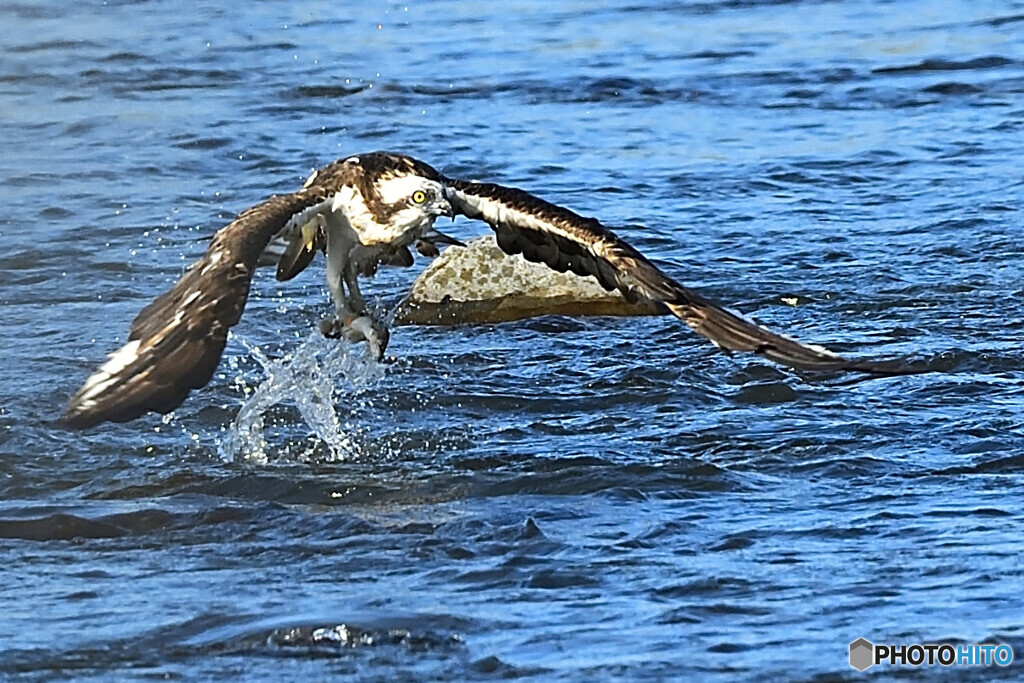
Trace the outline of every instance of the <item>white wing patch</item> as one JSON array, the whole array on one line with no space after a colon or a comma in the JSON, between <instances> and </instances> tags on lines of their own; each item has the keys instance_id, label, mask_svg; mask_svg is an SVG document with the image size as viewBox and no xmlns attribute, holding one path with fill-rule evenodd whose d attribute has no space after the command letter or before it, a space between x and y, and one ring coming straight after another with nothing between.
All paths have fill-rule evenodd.
<instances>
[{"instance_id":1,"label":"white wing patch","mask_svg":"<svg viewBox=\"0 0 1024 683\"><path fill-rule=\"evenodd\" d=\"M207 262L204 266L201 272L201 276L207 274L210 270L214 269L223 258L226 251L223 248L212 251L206 260Z\"/></svg>"},{"instance_id":2,"label":"white wing patch","mask_svg":"<svg viewBox=\"0 0 1024 683\"><path fill-rule=\"evenodd\" d=\"M493 199L460 191L449 187L448 191L456 194L461 202L480 212L484 220L493 225L498 224L515 225L545 233L550 233L574 242L581 243L579 235L562 230L557 224L540 219L534 215L520 210ZM593 242L584 245L590 252L599 255L603 255L603 242Z\"/></svg>"},{"instance_id":3,"label":"white wing patch","mask_svg":"<svg viewBox=\"0 0 1024 683\"><path fill-rule=\"evenodd\" d=\"M176 320L180 320L181 316L183 315L184 311L190 304L201 296L202 292L198 290L194 291L180 303L178 314L177 312Z\"/></svg>"},{"instance_id":4,"label":"white wing patch","mask_svg":"<svg viewBox=\"0 0 1024 683\"><path fill-rule=\"evenodd\" d=\"M87 409L95 403L95 399L109 387L118 381L117 375L138 359L138 352L142 340L132 340L110 355L108 361L103 365L87 380L80 393L79 402Z\"/></svg>"}]
</instances>

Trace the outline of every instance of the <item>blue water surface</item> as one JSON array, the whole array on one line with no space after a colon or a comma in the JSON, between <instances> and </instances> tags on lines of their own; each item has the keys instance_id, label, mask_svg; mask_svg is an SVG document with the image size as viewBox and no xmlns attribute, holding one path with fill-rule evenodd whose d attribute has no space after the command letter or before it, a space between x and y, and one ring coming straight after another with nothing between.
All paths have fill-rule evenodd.
<instances>
[{"instance_id":1,"label":"blue water surface","mask_svg":"<svg viewBox=\"0 0 1024 683\"><path fill-rule=\"evenodd\" d=\"M18 680L251 680L622 679L755 680L861 678L847 663L847 644L862 635L875 642L1007 642L1024 660L1024 229L1024 1L927 0L608 2L78 2L0 2L0 336L0 677ZM337 387L345 457L324 446L293 407L282 404L268 420L266 462L223 455L234 417L264 376L253 349L277 359L300 348L329 306L319 266L289 284L261 276L216 376L174 413L72 433L55 423L69 396L125 335L134 313L173 282L236 213L275 192L294 191L313 167L374 148L412 153L450 175L520 186L612 226L682 281L778 329L851 355L909 355L931 363L937 373L854 382L802 375L749 356L724 356L673 318L546 318L489 326L395 328L382 379ZM1005 670L872 669L883 677L988 679L1021 676L1018 660ZM375 306L388 311L404 295L415 273L395 269L366 284ZM459 221L451 231L463 239L486 232L486 225Z\"/></svg>"}]
</instances>

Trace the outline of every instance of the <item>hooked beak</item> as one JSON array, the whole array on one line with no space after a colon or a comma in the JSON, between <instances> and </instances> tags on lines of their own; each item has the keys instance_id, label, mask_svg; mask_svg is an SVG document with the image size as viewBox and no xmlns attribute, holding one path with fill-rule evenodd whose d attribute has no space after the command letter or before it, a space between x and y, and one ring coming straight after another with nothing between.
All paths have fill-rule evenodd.
<instances>
[{"instance_id":1,"label":"hooked beak","mask_svg":"<svg viewBox=\"0 0 1024 683\"><path fill-rule=\"evenodd\" d=\"M443 196L438 204L441 211L441 214L450 218L454 221L456 214L449 195L449 190L447 187L443 187Z\"/></svg>"},{"instance_id":2,"label":"hooked beak","mask_svg":"<svg viewBox=\"0 0 1024 683\"><path fill-rule=\"evenodd\" d=\"M447 198L442 198L438 203L438 207L440 210L442 215L452 218L454 220L455 216L455 212L450 202Z\"/></svg>"}]
</instances>

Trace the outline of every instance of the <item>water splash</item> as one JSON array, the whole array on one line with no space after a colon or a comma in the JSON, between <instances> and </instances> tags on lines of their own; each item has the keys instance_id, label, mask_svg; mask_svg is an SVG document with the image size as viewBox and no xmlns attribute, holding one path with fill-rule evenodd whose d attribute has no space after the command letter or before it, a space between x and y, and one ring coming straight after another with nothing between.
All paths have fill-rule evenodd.
<instances>
[{"instance_id":1,"label":"water splash","mask_svg":"<svg viewBox=\"0 0 1024 683\"><path fill-rule=\"evenodd\" d=\"M351 397L382 379L385 368L357 346L346 342L325 338L316 330L295 349L279 359L271 359L257 346L251 345L236 336L265 371L266 377L245 401L220 445L221 456L229 460L245 460L261 464L268 462L268 443L265 423L268 409L282 403L294 405L302 419L312 431L312 444L303 455L308 457L321 443L329 449L331 460L342 460L352 456L356 451L351 435L347 434L336 406L341 397Z\"/></svg>"}]
</instances>

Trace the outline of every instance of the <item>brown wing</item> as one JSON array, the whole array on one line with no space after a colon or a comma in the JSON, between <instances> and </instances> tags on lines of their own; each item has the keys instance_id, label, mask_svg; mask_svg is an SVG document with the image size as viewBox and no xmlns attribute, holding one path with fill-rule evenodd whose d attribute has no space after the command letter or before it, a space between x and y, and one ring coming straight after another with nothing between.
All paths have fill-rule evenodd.
<instances>
[{"instance_id":1,"label":"brown wing","mask_svg":"<svg viewBox=\"0 0 1024 683\"><path fill-rule=\"evenodd\" d=\"M292 222L305 219L330 197L330 187L318 186L281 196L275 196L243 212L230 224L215 234L207 251L172 288L144 308L133 321L127 343L93 374L70 400L63 417L65 424L79 429L106 421L128 421L150 410L165 413L178 406L192 389L206 385L217 366L225 345L229 328L238 322L246 302L253 272L264 248L273 237Z\"/></svg>"},{"instance_id":2,"label":"brown wing","mask_svg":"<svg viewBox=\"0 0 1024 683\"><path fill-rule=\"evenodd\" d=\"M522 190L492 184L446 179L451 204L457 213L487 222L495 232L500 249L510 254L521 254L529 261L543 263L560 272L571 271L582 276L594 276L606 290L618 289L631 303L641 298L657 302L715 345L728 350L752 352L784 365L796 368L818 370L847 370L878 374L908 374L925 371L896 361L879 361L847 359L818 346L808 345L774 332L714 303L669 277L630 245L592 218L587 218L538 198Z\"/></svg>"}]
</instances>

